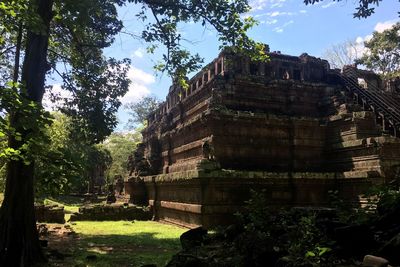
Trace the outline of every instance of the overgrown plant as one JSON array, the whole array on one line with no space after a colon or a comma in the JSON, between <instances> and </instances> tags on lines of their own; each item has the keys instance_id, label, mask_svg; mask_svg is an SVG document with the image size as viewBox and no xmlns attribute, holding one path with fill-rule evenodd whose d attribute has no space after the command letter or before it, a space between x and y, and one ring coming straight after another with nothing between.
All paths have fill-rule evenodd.
<instances>
[{"instance_id":1,"label":"overgrown plant","mask_svg":"<svg viewBox=\"0 0 400 267\"><path fill-rule=\"evenodd\" d=\"M264 266L265 262L272 264L279 262L287 266L334 266L334 257L331 247L334 243L329 239L324 231L318 224L318 217L316 213L311 211L300 209L285 209L275 210L269 207L265 191L258 192L252 191L252 197L247 203L246 211L238 215L241 222L244 226L244 233L235 241L238 248L241 252L243 256L239 265L245 262L251 262L252 266Z\"/></svg>"}]
</instances>

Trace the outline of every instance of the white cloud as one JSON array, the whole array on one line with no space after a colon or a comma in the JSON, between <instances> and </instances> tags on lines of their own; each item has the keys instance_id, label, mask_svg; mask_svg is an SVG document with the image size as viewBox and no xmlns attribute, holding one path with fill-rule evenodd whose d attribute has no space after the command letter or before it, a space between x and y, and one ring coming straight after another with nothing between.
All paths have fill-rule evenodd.
<instances>
[{"instance_id":1,"label":"white cloud","mask_svg":"<svg viewBox=\"0 0 400 267\"><path fill-rule=\"evenodd\" d=\"M155 81L155 77L151 74L147 73L141 69L133 67L131 67L128 72L128 78L135 82L142 84L148 85L154 83Z\"/></svg>"},{"instance_id":2,"label":"white cloud","mask_svg":"<svg viewBox=\"0 0 400 267\"><path fill-rule=\"evenodd\" d=\"M252 9L252 11L259 10L263 10L267 5L269 1L267 0L252 0L254 1L250 1L250 3L249 3Z\"/></svg>"},{"instance_id":3,"label":"white cloud","mask_svg":"<svg viewBox=\"0 0 400 267\"><path fill-rule=\"evenodd\" d=\"M364 42L364 38L363 38L360 36L356 38L356 42L357 44L362 43Z\"/></svg>"},{"instance_id":4,"label":"white cloud","mask_svg":"<svg viewBox=\"0 0 400 267\"><path fill-rule=\"evenodd\" d=\"M142 98L150 94L150 89L147 87L155 82L155 78L153 75L146 72L138 68L133 67L132 66L128 72L128 77L131 81L131 83L128 91L126 95L122 98L121 97L121 102L124 104L131 102L136 102L140 100Z\"/></svg>"},{"instance_id":5,"label":"white cloud","mask_svg":"<svg viewBox=\"0 0 400 267\"><path fill-rule=\"evenodd\" d=\"M307 10L300 10L299 13L305 14L306 12L307 14Z\"/></svg>"},{"instance_id":6,"label":"white cloud","mask_svg":"<svg viewBox=\"0 0 400 267\"><path fill-rule=\"evenodd\" d=\"M374 28L374 30L381 33L382 32L393 27L396 24L397 20L391 20L383 22L378 22Z\"/></svg>"},{"instance_id":7,"label":"white cloud","mask_svg":"<svg viewBox=\"0 0 400 267\"><path fill-rule=\"evenodd\" d=\"M273 8L279 8L283 6L286 1L287 0L277 0L275 1L271 1L271 3L270 7Z\"/></svg>"},{"instance_id":8,"label":"white cloud","mask_svg":"<svg viewBox=\"0 0 400 267\"><path fill-rule=\"evenodd\" d=\"M328 2L330 3L320 6L323 8L328 8L333 6L337 4L337 2L335 1L331 2Z\"/></svg>"},{"instance_id":9,"label":"white cloud","mask_svg":"<svg viewBox=\"0 0 400 267\"><path fill-rule=\"evenodd\" d=\"M275 24L279 21L277 19L273 19L273 20L266 21L266 24L273 25L271 24Z\"/></svg>"},{"instance_id":10,"label":"white cloud","mask_svg":"<svg viewBox=\"0 0 400 267\"><path fill-rule=\"evenodd\" d=\"M280 26L274 28L273 31L275 31L277 33L282 33L286 27L294 23L294 21L292 20L289 21Z\"/></svg>"},{"instance_id":11,"label":"white cloud","mask_svg":"<svg viewBox=\"0 0 400 267\"><path fill-rule=\"evenodd\" d=\"M60 84L54 84L53 86L48 89L46 89L45 94L44 94L42 103L44 108L48 111L52 111L56 110L63 105L64 101L64 99L72 98L72 96L73 96L71 92L66 90L63 90Z\"/></svg>"},{"instance_id":12,"label":"white cloud","mask_svg":"<svg viewBox=\"0 0 400 267\"><path fill-rule=\"evenodd\" d=\"M270 17L283 16L293 16L297 14L294 12L287 12L273 11L275 12L270 12L265 14Z\"/></svg>"},{"instance_id":13,"label":"white cloud","mask_svg":"<svg viewBox=\"0 0 400 267\"><path fill-rule=\"evenodd\" d=\"M368 35L364 37L364 41L370 41L372 39L373 35L371 34L369 35Z\"/></svg>"},{"instance_id":14,"label":"white cloud","mask_svg":"<svg viewBox=\"0 0 400 267\"><path fill-rule=\"evenodd\" d=\"M145 50L143 48L139 48L137 49L132 53L132 57L143 58L144 56Z\"/></svg>"},{"instance_id":15,"label":"white cloud","mask_svg":"<svg viewBox=\"0 0 400 267\"><path fill-rule=\"evenodd\" d=\"M275 12L270 13L270 17L280 16L278 15L282 14L278 11L275 11Z\"/></svg>"},{"instance_id":16,"label":"white cloud","mask_svg":"<svg viewBox=\"0 0 400 267\"><path fill-rule=\"evenodd\" d=\"M366 49L364 45L364 42L368 36L363 38L363 37L360 36L356 38L354 46L348 46L347 48L347 52L349 56L350 57L356 59L361 57L366 51Z\"/></svg>"},{"instance_id":17,"label":"white cloud","mask_svg":"<svg viewBox=\"0 0 400 267\"><path fill-rule=\"evenodd\" d=\"M255 11L264 10L268 7L269 8L279 8L283 7L283 6L287 0L253 0L249 2L250 7L251 5L252 11Z\"/></svg>"},{"instance_id":18,"label":"white cloud","mask_svg":"<svg viewBox=\"0 0 400 267\"><path fill-rule=\"evenodd\" d=\"M355 46L350 48L348 48L348 53L353 55L353 54L357 55L353 57L360 57L365 53L369 53L368 49L364 47L364 42L367 41L372 40L370 39L374 36L371 33L370 35L366 35L365 37L358 36L355 41ZM374 28L374 31L381 32L382 32L393 27L397 21L395 20L391 20L383 22L378 22Z\"/></svg>"}]
</instances>

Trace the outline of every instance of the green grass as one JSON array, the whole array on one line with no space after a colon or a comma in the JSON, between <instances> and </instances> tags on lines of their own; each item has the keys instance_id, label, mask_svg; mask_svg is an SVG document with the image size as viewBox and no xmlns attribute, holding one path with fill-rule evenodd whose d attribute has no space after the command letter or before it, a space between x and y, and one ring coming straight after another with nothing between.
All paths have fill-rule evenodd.
<instances>
[{"instance_id":1,"label":"green grass","mask_svg":"<svg viewBox=\"0 0 400 267\"><path fill-rule=\"evenodd\" d=\"M49 205L55 205L64 206L64 209L66 213L71 213L78 212L79 208L79 207L83 204L78 202L76 203L70 203L61 201L57 199L58 200L52 199L45 199L44 202L44 204Z\"/></svg>"},{"instance_id":2,"label":"green grass","mask_svg":"<svg viewBox=\"0 0 400 267\"><path fill-rule=\"evenodd\" d=\"M64 265L68 266L106 267L111 266L141 266L145 264L155 264L158 266L165 266L171 256L180 250L179 236L188 229L185 229L150 221L118 221L116 222L106 221L104 222L77 222L72 225L79 237L72 252L72 257L66 259L72 265ZM86 260L87 255L96 255L96 260Z\"/></svg>"},{"instance_id":3,"label":"green grass","mask_svg":"<svg viewBox=\"0 0 400 267\"><path fill-rule=\"evenodd\" d=\"M69 221L71 214L79 211L79 207L83 204L83 199L76 197L58 197L57 199L53 198L48 198L44 199L44 204L49 205L55 205L64 206L65 216L65 221Z\"/></svg>"},{"instance_id":4,"label":"green grass","mask_svg":"<svg viewBox=\"0 0 400 267\"><path fill-rule=\"evenodd\" d=\"M67 243L65 248L68 253L73 255L60 262L48 266L63 266L108 267L141 266L147 264L155 264L158 266L165 266L172 256L181 249L179 238L187 229L151 221L106 221L102 222L86 221L79 221L71 223L72 228L78 235L78 239ZM83 203L83 199L76 197L58 197L43 200L45 204L55 204L64 206L66 220L70 218L71 213L76 212ZM91 260L85 259L89 255L95 255L97 259Z\"/></svg>"}]
</instances>

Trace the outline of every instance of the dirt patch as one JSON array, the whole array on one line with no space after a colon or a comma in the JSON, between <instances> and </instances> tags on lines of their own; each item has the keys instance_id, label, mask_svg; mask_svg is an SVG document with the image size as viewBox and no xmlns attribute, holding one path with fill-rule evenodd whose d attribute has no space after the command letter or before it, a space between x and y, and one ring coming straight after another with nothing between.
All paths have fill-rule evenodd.
<instances>
[{"instance_id":1,"label":"dirt patch","mask_svg":"<svg viewBox=\"0 0 400 267\"><path fill-rule=\"evenodd\" d=\"M76 233L75 233L70 225L66 224L38 224L39 236L41 242L44 247L44 251L49 261L49 266L72 266L70 265L66 265L62 264L69 258L73 258L72 257L74 253L78 238Z\"/></svg>"}]
</instances>

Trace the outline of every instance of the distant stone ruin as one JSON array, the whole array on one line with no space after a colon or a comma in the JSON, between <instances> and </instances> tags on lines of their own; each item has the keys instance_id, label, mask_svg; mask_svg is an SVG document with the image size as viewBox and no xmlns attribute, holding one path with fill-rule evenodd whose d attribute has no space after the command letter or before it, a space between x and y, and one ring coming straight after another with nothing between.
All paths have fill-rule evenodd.
<instances>
[{"instance_id":1,"label":"distant stone ruin","mask_svg":"<svg viewBox=\"0 0 400 267\"><path fill-rule=\"evenodd\" d=\"M400 99L393 88L390 92L384 91L383 84L377 75L349 66L342 71L331 69L327 61L304 54L298 57L286 55L276 52L269 53L270 61L265 63L251 62L247 57L223 53L191 79L187 90L175 85L171 86L167 98L154 113L148 117L148 126L143 132L143 143L139 145L132 161L131 177L125 183L125 192L132 200L145 201L153 208L155 218L187 226L203 225L207 227L230 222L235 211L239 210L250 196L251 189L258 190L264 189L272 206L299 205L323 206L329 203L329 190L337 190L342 198L350 202L358 203L360 194L370 185L392 180L400 174Z\"/></svg>"},{"instance_id":2,"label":"distant stone ruin","mask_svg":"<svg viewBox=\"0 0 400 267\"><path fill-rule=\"evenodd\" d=\"M41 222L54 223L62 224L66 222L64 218L65 214L63 206L53 205L35 204L35 215L37 222Z\"/></svg>"}]
</instances>

